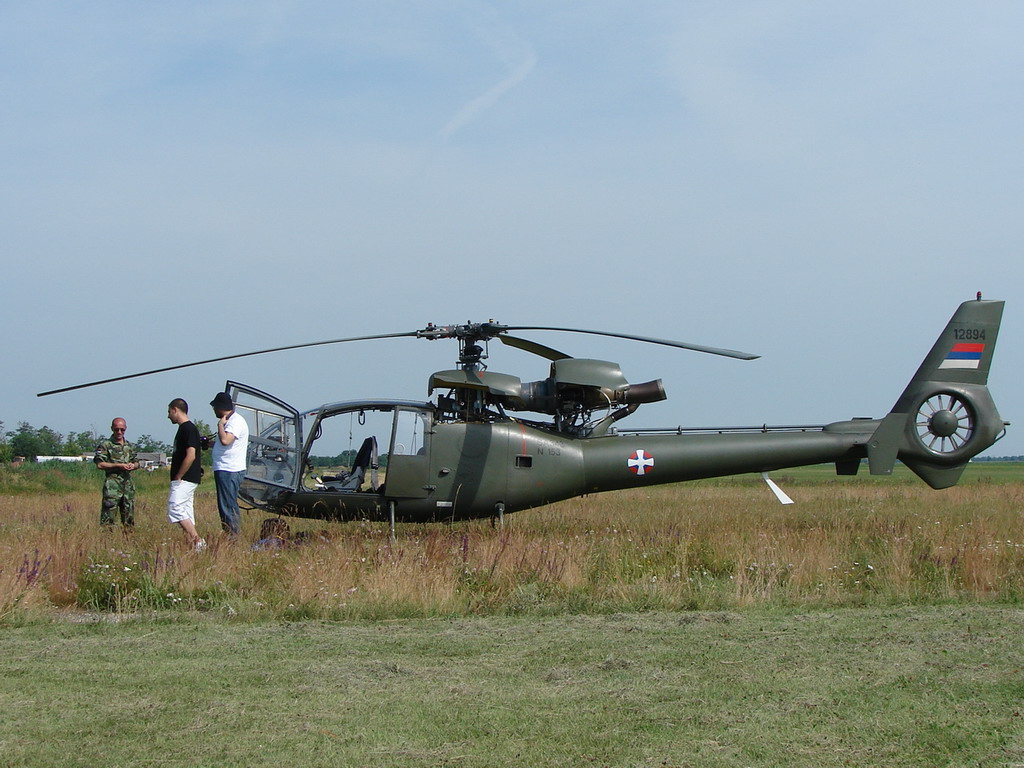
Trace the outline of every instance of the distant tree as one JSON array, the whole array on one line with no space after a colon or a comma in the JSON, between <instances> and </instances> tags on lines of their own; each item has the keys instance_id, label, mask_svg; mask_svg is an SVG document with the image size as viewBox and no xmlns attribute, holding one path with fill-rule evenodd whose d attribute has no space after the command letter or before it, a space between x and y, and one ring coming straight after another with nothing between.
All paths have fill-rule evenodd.
<instances>
[{"instance_id":1,"label":"distant tree","mask_svg":"<svg viewBox=\"0 0 1024 768\"><path fill-rule=\"evenodd\" d=\"M309 465L318 468L340 468L344 467L351 468L354 462L357 452L350 449L341 452L340 454L333 456L309 456Z\"/></svg>"},{"instance_id":2,"label":"distant tree","mask_svg":"<svg viewBox=\"0 0 1024 768\"><path fill-rule=\"evenodd\" d=\"M5 462L9 462L13 456L13 452L10 445L7 434L3 431L4 423L0 420L0 461Z\"/></svg>"},{"instance_id":3,"label":"distant tree","mask_svg":"<svg viewBox=\"0 0 1024 768\"><path fill-rule=\"evenodd\" d=\"M64 445L64 440L62 435L45 425L36 431L37 436L40 442L42 449L42 455L63 455Z\"/></svg>"},{"instance_id":4,"label":"distant tree","mask_svg":"<svg viewBox=\"0 0 1024 768\"><path fill-rule=\"evenodd\" d=\"M94 429L84 431L76 432L69 432L67 442L74 442L82 449L80 452L92 452L100 442L101 438Z\"/></svg>"},{"instance_id":5,"label":"distant tree","mask_svg":"<svg viewBox=\"0 0 1024 768\"><path fill-rule=\"evenodd\" d=\"M217 431L215 428L211 428L206 422L200 419L192 419L201 436L210 436L216 439ZM212 456L211 451L207 450L202 452L202 464L205 466L212 466Z\"/></svg>"},{"instance_id":6,"label":"distant tree","mask_svg":"<svg viewBox=\"0 0 1024 768\"><path fill-rule=\"evenodd\" d=\"M61 454L71 456L78 455L84 453L92 448L86 448L80 445L72 434L69 434L62 445Z\"/></svg>"},{"instance_id":7,"label":"distant tree","mask_svg":"<svg viewBox=\"0 0 1024 768\"><path fill-rule=\"evenodd\" d=\"M138 451L149 453L172 453L172 446L158 440L147 434L143 434L133 441Z\"/></svg>"},{"instance_id":8,"label":"distant tree","mask_svg":"<svg viewBox=\"0 0 1024 768\"><path fill-rule=\"evenodd\" d=\"M96 450L96 446L105 435L101 436L97 434L95 429L87 429L80 432L68 432L68 442L74 440L79 448L78 454L90 454Z\"/></svg>"},{"instance_id":9,"label":"distant tree","mask_svg":"<svg viewBox=\"0 0 1024 768\"><path fill-rule=\"evenodd\" d=\"M61 434L46 426L37 429L27 422L19 422L18 429L6 435L9 440L9 448L12 456L22 456L30 460L42 455L47 456L66 455L64 441Z\"/></svg>"},{"instance_id":10,"label":"distant tree","mask_svg":"<svg viewBox=\"0 0 1024 768\"><path fill-rule=\"evenodd\" d=\"M21 456L33 461L38 455L46 455L46 452L38 436L37 431L27 422L19 422L17 430L9 433L11 450L14 456Z\"/></svg>"},{"instance_id":11,"label":"distant tree","mask_svg":"<svg viewBox=\"0 0 1024 768\"><path fill-rule=\"evenodd\" d=\"M72 431L68 433L63 445L63 454L71 456L92 453L98 444L100 440L93 430L76 432Z\"/></svg>"}]
</instances>

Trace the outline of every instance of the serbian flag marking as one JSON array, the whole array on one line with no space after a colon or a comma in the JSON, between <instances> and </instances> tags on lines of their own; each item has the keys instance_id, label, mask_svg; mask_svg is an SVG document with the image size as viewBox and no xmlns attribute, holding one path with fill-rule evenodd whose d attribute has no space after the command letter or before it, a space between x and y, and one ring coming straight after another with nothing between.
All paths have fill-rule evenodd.
<instances>
[{"instance_id":1,"label":"serbian flag marking","mask_svg":"<svg viewBox=\"0 0 1024 768\"><path fill-rule=\"evenodd\" d=\"M985 345L984 343L956 343L939 366L940 369L975 369L979 368Z\"/></svg>"}]
</instances>

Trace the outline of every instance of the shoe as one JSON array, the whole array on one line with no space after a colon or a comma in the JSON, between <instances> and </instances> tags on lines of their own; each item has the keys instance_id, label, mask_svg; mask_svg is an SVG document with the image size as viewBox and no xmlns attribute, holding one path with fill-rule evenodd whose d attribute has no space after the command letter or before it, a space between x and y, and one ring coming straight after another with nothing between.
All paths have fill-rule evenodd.
<instances>
[{"instance_id":1,"label":"shoe","mask_svg":"<svg viewBox=\"0 0 1024 768\"><path fill-rule=\"evenodd\" d=\"M207 549L207 543L204 539L200 539L193 545L193 551L197 552L201 552Z\"/></svg>"}]
</instances>

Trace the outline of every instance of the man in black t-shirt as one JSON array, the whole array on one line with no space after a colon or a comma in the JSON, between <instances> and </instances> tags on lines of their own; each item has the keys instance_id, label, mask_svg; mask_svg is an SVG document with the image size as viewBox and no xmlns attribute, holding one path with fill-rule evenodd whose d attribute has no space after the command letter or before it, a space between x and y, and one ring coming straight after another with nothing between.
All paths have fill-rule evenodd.
<instances>
[{"instance_id":1,"label":"man in black t-shirt","mask_svg":"<svg viewBox=\"0 0 1024 768\"><path fill-rule=\"evenodd\" d=\"M196 551L201 551L206 548L206 542L197 533L195 523L193 497L202 475L201 462L201 444L198 430L188 417L188 406L185 400L176 397L168 406L168 419L179 427L175 437L170 470L171 481L168 502L168 519L172 524L176 523L182 527L188 544Z\"/></svg>"}]
</instances>

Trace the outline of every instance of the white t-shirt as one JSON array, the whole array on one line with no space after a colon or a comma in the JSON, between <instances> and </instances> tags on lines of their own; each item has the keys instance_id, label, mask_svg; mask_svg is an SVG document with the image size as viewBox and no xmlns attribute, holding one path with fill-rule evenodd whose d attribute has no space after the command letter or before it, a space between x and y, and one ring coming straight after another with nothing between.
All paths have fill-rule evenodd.
<instances>
[{"instance_id":1,"label":"white t-shirt","mask_svg":"<svg viewBox=\"0 0 1024 768\"><path fill-rule=\"evenodd\" d=\"M234 411L225 424L225 431L235 436L235 440L230 445L226 446L221 443L218 436L213 440L212 456L213 470L234 472L245 471L248 446L249 432L248 426L244 418Z\"/></svg>"}]
</instances>

